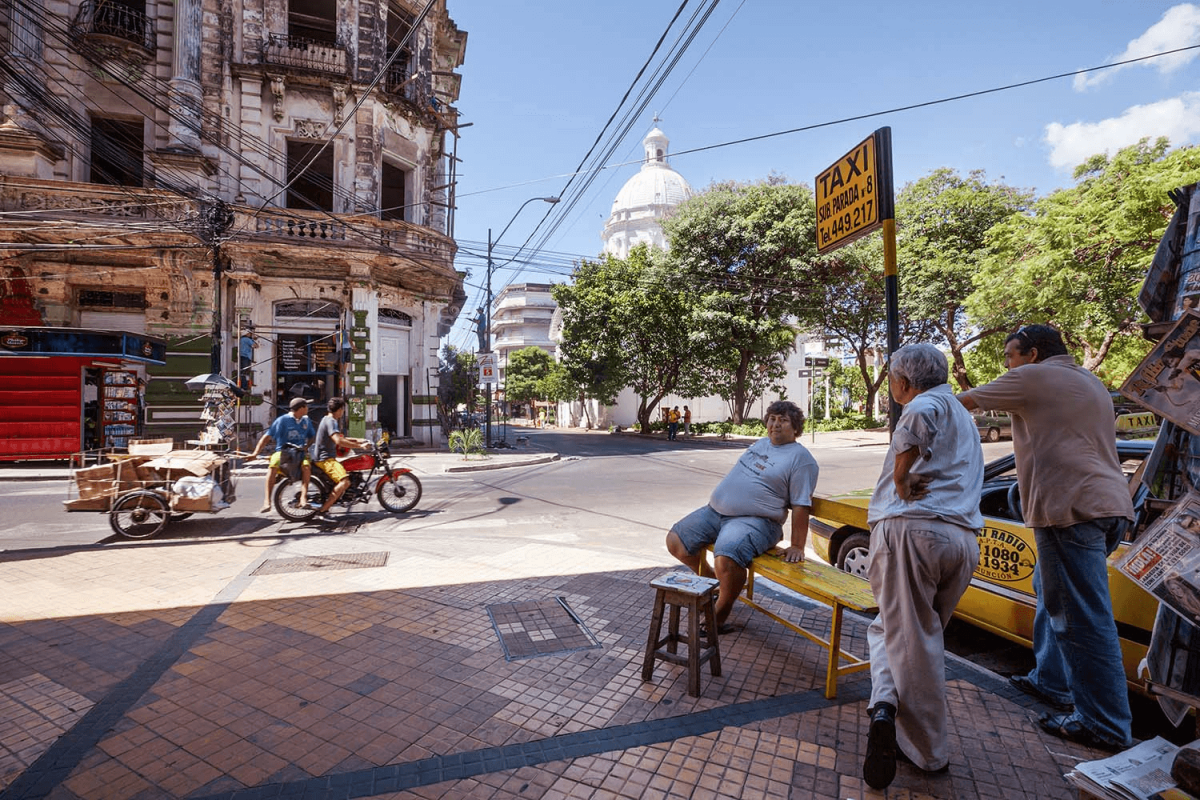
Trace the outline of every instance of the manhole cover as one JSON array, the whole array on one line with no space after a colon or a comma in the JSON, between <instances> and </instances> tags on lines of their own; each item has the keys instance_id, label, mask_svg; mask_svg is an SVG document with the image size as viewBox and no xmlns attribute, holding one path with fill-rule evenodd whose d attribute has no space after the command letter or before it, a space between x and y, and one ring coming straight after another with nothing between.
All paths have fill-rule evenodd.
<instances>
[{"instance_id":1,"label":"manhole cover","mask_svg":"<svg viewBox=\"0 0 1200 800\"><path fill-rule=\"evenodd\" d=\"M385 566L389 556L389 551L377 552L334 554L319 556L305 556L267 560L251 573L255 576L301 572L372 568Z\"/></svg>"},{"instance_id":2,"label":"manhole cover","mask_svg":"<svg viewBox=\"0 0 1200 800\"><path fill-rule=\"evenodd\" d=\"M582 621L571 609L564 598L558 597L548 600L489 605L487 609L508 661L602 647L599 642Z\"/></svg>"}]
</instances>

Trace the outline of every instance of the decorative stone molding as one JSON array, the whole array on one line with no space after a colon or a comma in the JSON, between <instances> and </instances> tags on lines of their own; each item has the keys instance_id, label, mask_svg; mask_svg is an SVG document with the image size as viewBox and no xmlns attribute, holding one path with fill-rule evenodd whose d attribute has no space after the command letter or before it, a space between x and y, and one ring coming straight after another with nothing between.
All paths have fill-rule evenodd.
<instances>
[{"instance_id":1,"label":"decorative stone molding","mask_svg":"<svg viewBox=\"0 0 1200 800\"><path fill-rule=\"evenodd\" d=\"M345 120L345 108L349 87L345 84L338 84L334 83L332 87L333 97L333 104L334 122L336 126L341 126Z\"/></svg>"},{"instance_id":2,"label":"decorative stone molding","mask_svg":"<svg viewBox=\"0 0 1200 800\"><path fill-rule=\"evenodd\" d=\"M306 119L294 119L294 132L298 137L310 139L323 139L325 132L326 124L318 120Z\"/></svg>"},{"instance_id":3,"label":"decorative stone molding","mask_svg":"<svg viewBox=\"0 0 1200 800\"><path fill-rule=\"evenodd\" d=\"M268 74L271 91L274 96L274 100L272 109L274 118L276 122L282 122L284 118L285 84L285 79L283 75L279 74Z\"/></svg>"}]
</instances>

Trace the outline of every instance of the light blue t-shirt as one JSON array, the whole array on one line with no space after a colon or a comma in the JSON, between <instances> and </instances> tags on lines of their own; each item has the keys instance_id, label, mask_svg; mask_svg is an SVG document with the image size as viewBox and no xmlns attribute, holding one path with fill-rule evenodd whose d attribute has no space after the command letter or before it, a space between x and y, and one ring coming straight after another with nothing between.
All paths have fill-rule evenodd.
<instances>
[{"instance_id":1,"label":"light blue t-shirt","mask_svg":"<svg viewBox=\"0 0 1200 800\"><path fill-rule=\"evenodd\" d=\"M709 504L717 513L727 516L752 516L770 519L782 524L792 506L811 506L819 471L817 463L808 450L797 441L780 446L772 445L769 438L762 438L750 446L711 494Z\"/></svg>"},{"instance_id":2,"label":"light blue t-shirt","mask_svg":"<svg viewBox=\"0 0 1200 800\"><path fill-rule=\"evenodd\" d=\"M285 444L292 444L306 447L315 436L315 432L311 420L305 415L298 420L289 412L277 418L268 429L268 433L275 443L275 451L281 451Z\"/></svg>"},{"instance_id":3,"label":"light blue t-shirt","mask_svg":"<svg viewBox=\"0 0 1200 800\"><path fill-rule=\"evenodd\" d=\"M983 476L983 460L979 431L971 415L955 397L947 383L920 394L905 406L896 426L881 474L868 508L868 524L894 517L940 519L975 531L983 526L983 519L979 507ZM910 473L930 477L928 492L922 499L906 501L899 498L893 478L896 455L914 447L919 448L919 456Z\"/></svg>"}]
</instances>

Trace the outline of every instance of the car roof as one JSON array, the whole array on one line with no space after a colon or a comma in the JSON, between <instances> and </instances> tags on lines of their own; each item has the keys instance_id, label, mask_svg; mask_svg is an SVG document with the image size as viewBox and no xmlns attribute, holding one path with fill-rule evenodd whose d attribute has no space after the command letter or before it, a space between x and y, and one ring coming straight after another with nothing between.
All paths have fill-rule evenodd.
<instances>
[{"instance_id":1,"label":"car roof","mask_svg":"<svg viewBox=\"0 0 1200 800\"><path fill-rule=\"evenodd\" d=\"M1116 444L1118 456L1122 461L1132 458L1147 458L1155 445L1155 440L1117 440ZM986 464L984 470L984 481L990 480L1014 468L1015 462L1015 456L1011 453Z\"/></svg>"}]
</instances>

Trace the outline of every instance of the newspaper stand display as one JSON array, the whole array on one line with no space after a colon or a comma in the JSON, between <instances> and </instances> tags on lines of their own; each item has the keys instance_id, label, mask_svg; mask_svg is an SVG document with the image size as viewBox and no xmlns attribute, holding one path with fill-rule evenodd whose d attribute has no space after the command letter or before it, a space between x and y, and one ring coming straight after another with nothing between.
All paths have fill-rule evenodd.
<instances>
[{"instance_id":1,"label":"newspaper stand display","mask_svg":"<svg viewBox=\"0 0 1200 800\"><path fill-rule=\"evenodd\" d=\"M194 513L214 513L229 506L236 498L231 460L218 454L201 450L172 450L170 440L163 443L130 442L129 454L110 454L110 462L74 470L71 496L64 503L67 511L94 511L108 513L111 528L122 536L133 539L148 539L163 530L168 522L184 519Z\"/></svg>"}]
</instances>

